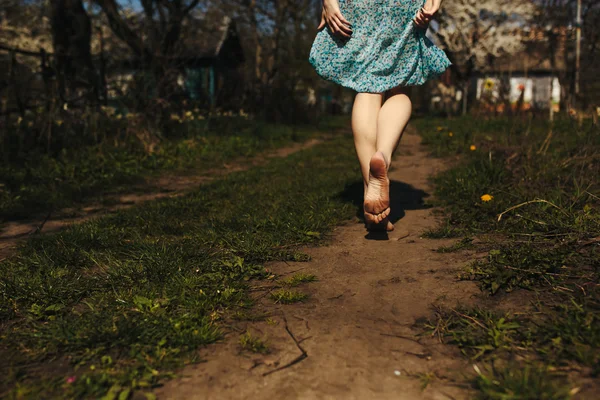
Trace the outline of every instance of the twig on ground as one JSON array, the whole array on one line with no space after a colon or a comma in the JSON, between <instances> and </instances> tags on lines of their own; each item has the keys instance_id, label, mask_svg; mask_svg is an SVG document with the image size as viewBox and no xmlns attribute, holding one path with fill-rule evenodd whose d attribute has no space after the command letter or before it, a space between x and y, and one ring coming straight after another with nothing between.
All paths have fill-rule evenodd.
<instances>
[{"instance_id":1,"label":"twig on ground","mask_svg":"<svg viewBox=\"0 0 600 400\"><path fill-rule=\"evenodd\" d=\"M524 206L527 205L535 203L545 203L550 205L556 208L568 216L569 214L561 208L557 206L553 203L549 201L541 199L535 199L537 200L533 200L522 203L509 208L503 212L498 215L498 217L497 221L499 222L503 216L506 213Z\"/></svg>"},{"instance_id":2,"label":"twig on ground","mask_svg":"<svg viewBox=\"0 0 600 400\"><path fill-rule=\"evenodd\" d=\"M49 219L51 215L52 211L50 211L45 218L42 223L29 233L29 235L33 235L41 233L42 230L45 224Z\"/></svg>"},{"instance_id":3,"label":"twig on ground","mask_svg":"<svg viewBox=\"0 0 600 400\"><path fill-rule=\"evenodd\" d=\"M564 274L547 272L535 271L529 271L524 269L508 266L503 266L504 268L517 271L531 273L529 274L546 275L557 276L566 278L579 279L584 279L588 277L584 276L570 275Z\"/></svg>"},{"instance_id":4,"label":"twig on ground","mask_svg":"<svg viewBox=\"0 0 600 400\"><path fill-rule=\"evenodd\" d=\"M421 344L418 339L410 338L412 337L396 334L379 333L383 336L394 337L399 338L407 340L414 342L418 344Z\"/></svg>"},{"instance_id":5,"label":"twig on ground","mask_svg":"<svg viewBox=\"0 0 600 400\"><path fill-rule=\"evenodd\" d=\"M297 348L301 351L300 355L288 363L282 366L270 371L263 373L263 376L266 376L278 371L288 368L300 362L309 356L307 353L300 344L300 343L295 337L289 328L285 315L282 316L284 323L284 327L288 334L294 342Z\"/></svg>"},{"instance_id":6,"label":"twig on ground","mask_svg":"<svg viewBox=\"0 0 600 400\"><path fill-rule=\"evenodd\" d=\"M451 309L451 311L458 315L462 317L470 320L482 328L487 330L489 328L482 323L476 319L472 317L465 314L461 313L454 309Z\"/></svg>"}]
</instances>

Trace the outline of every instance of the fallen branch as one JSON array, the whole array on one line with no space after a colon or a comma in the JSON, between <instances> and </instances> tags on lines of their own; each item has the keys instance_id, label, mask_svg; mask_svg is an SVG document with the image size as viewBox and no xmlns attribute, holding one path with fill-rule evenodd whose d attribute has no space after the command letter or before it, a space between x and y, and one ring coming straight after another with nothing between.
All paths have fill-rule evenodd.
<instances>
[{"instance_id":1,"label":"fallen branch","mask_svg":"<svg viewBox=\"0 0 600 400\"><path fill-rule=\"evenodd\" d=\"M266 376L278 371L288 368L300 362L309 356L307 353L302 347L289 328L287 322L287 320L283 314L284 325L285 329L294 342L297 348L301 351L300 355L288 363L282 366L270 371L263 373L263 376Z\"/></svg>"}]
</instances>

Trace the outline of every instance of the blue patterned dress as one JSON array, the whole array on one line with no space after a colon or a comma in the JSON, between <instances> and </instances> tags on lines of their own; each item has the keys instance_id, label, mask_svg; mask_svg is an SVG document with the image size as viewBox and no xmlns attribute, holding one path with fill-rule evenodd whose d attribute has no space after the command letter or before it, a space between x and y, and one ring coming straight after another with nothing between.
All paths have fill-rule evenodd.
<instances>
[{"instance_id":1,"label":"blue patterned dress","mask_svg":"<svg viewBox=\"0 0 600 400\"><path fill-rule=\"evenodd\" d=\"M450 62L444 52L433 44L425 35L426 31L414 25L412 21L418 11L424 4L426 0L339 0L342 14L352 25L353 32L350 40L333 35L327 26L319 31L311 49L309 60L319 75L326 79L359 92L381 93L398 86L406 86L421 85L429 79L439 76L450 66Z\"/></svg>"}]
</instances>

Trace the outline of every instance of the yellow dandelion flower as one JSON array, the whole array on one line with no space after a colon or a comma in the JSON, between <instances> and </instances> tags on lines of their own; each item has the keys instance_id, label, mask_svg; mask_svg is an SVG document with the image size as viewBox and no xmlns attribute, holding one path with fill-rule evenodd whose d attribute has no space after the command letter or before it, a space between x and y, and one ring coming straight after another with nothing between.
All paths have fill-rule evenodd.
<instances>
[{"instance_id":1,"label":"yellow dandelion flower","mask_svg":"<svg viewBox=\"0 0 600 400\"><path fill-rule=\"evenodd\" d=\"M488 194L485 194L481 196L481 200L484 202L488 202L492 200L493 198L493 196Z\"/></svg>"},{"instance_id":2,"label":"yellow dandelion flower","mask_svg":"<svg viewBox=\"0 0 600 400\"><path fill-rule=\"evenodd\" d=\"M470 148L471 151L475 151L477 149L475 145L471 145Z\"/></svg>"},{"instance_id":3,"label":"yellow dandelion flower","mask_svg":"<svg viewBox=\"0 0 600 400\"><path fill-rule=\"evenodd\" d=\"M60 126L64 123L63 122L62 120L57 120L56 122L57 126L61 127Z\"/></svg>"},{"instance_id":4,"label":"yellow dandelion flower","mask_svg":"<svg viewBox=\"0 0 600 400\"><path fill-rule=\"evenodd\" d=\"M193 116L193 115L192 111L187 111L185 114L185 116L189 118Z\"/></svg>"},{"instance_id":5,"label":"yellow dandelion flower","mask_svg":"<svg viewBox=\"0 0 600 400\"><path fill-rule=\"evenodd\" d=\"M453 137L453 132L449 132L448 135L449 137Z\"/></svg>"},{"instance_id":6,"label":"yellow dandelion flower","mask_svg":"<svg viewBox=\"0 0 600 400\"><path fill-rule=\"evenodd\" d=\"M488 90L490 90L494 88L495 84L493 80L489 79L485 81L485 88Z\"/></svg>"},{"instance_id":7,"label":"yellow dandelion flower","mask_svg":"<svg viewBox=\"0 0 600 400\"><path fill-rule=\"evenodd\" d=\"M443 129L443 127L439 126L437 128L438 133L439 131L440 133Z\"/></svg>"},{"instance_id":8,"label":"yellow dandelion flower","mask_svg":"<svg viewBox=\"0 0 600 400\"><path fill-rule=\"evenodd\" d=\"M116 114L116 119L119 120L123 119L122 118L122 114L118 114L117 116Z\"/></svg>"},{"instance_id":9,"label":"yellow dandelion flower","mask_svg":"<svg viewBox=\"0 0 600 400\"><path fill-rule=\"evenodd\" d=\"M179 121L180 119L179 115L177 114L171 114L170 117L171 120L175 121Z\"/></svg>"}]
</instances>

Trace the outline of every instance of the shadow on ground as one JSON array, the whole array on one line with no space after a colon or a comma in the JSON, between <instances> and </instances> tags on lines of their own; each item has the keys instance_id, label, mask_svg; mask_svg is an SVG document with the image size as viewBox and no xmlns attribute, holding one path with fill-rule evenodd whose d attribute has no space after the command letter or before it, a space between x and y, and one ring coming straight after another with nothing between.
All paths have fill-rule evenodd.
<instances>
[{"instance_id":1,"label":"shadow on ground","mask_svg":"<svg viewBox=\"0 0 600 400\"><path fill-rule=\"evenodd\" d=\"M425 204L424 199L430 196L430 194L409 184L400 181L390 180L390 205L391 209L390 220L393 224L404 218L406 210L418 210L431 208L431 206ZM364 223L363 203L363 185L362 181L358 181L346 187L340 196L343 200L351 202L356 208L356 215L360 221ZM386 232L370 232L364 238L375 240L388 240L388 236Z\"/></svg>"}]
</instances>

